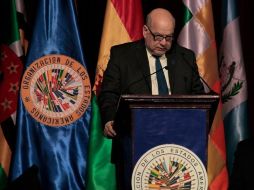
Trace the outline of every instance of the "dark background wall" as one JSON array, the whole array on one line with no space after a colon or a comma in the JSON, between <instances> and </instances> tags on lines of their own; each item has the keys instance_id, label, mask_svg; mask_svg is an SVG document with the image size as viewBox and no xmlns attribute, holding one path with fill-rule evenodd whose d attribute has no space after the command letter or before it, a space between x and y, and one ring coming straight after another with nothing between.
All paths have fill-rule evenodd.
<instances>
[{"instance_id":1,"label":"dark background wall","mask_svg":"<svg viewBox=\"0 0 254 190\"><path fill-rule=\"evenodd\" d=\"M249 116L249 126L250 126L252 130L252 134L254 134L254 82L253 78L254 70L254 46L253 48L254 42L254 26L253 28L254 23L251 18L253 18L254 2L254 1L250 0L242 1L239 0L240 16L240 25L242 42L243 48L243 52L246 70L247 79L248 85L248 96Z\"/></svg>"},{"instance_id":2,"label":"dark background wall","mask_svg":"<svg viewBox=\"0 0 254 190\"><path fill-rule=\"evenodd\" d=\"M78 13L79 25L88 69L92 83L93 83L97 61L100 42L103 25L104 16L106 4L106 0L76 0L78 9ZM254 22L250 19L253 17L252 12L254 9L254 0L236 0L239 12L240 18L240 27L242 42L244 60L246 71L248 86L248 99L249 121L249 125L252 130L252 134L254 134L254 121L253 117L254 111L254 88L254 80L252 80L252 76L254 72L254 48L252 47L254 43L254 26L253 28ZM172 12L176 19L177 24L176 31L176 35L181 28L182 16L182 6L181 0L142 0L144 17L152 9L158 7L162 7L168 9ZM219 48L221 30L220 32L221 6L220 8L221 0L212 0L215 28L217 43ZM25 0L27 10L28 24L28 38L32 28L34 16L36 11L35 6L36 8L37 1L31 0Z\"/></svg>"}]
</instances>

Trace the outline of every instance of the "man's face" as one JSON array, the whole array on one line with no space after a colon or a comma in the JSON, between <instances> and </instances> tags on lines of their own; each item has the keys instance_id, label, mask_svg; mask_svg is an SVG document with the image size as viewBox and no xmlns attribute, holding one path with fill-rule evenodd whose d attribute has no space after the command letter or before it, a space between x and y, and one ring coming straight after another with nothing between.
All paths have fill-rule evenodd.
<instances>
[{"instance_id":1,"label":"man's face","mask_svg":"<svg viewBox=\"0 0 254 190\"><path fill-rule=\"evenodd\" d=\"M164 54L171 48L173 39L174 29L174 24L172 23L153 23L155 24L151 24L151 26L144 25L143 30L143 34L145 41L146 46L152 55L157 56L161 56Z\"/></svg>"}]
</instances>

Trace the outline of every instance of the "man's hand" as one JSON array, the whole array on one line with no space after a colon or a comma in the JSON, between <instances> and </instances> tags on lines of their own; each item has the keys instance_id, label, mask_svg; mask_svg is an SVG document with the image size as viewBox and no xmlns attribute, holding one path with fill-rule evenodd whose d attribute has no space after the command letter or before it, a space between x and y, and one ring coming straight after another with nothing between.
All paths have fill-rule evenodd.
<instances>
[{"instance_id":1,"label":"man's hand","mask_svg":"<svg viewBox=\"0 0 254 190\"><path fill-rule=\"evenodd\" d=\"M116 133L114 129L113 130L114 121L109 121L105 124L104 131L104 135L107 137L112 137L116 136Z\"/></svg>"}]
</instances>

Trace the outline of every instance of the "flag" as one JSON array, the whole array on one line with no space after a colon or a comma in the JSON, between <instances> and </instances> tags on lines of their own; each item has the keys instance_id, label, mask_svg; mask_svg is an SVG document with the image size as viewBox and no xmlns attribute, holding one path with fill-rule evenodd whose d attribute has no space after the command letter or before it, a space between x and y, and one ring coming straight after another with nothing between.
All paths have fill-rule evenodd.
<instances>
[{"instance_id":1,"label":"flag","mask_svg":"<svg viewBox=\"0 0 254 190\"><path fill-rule=\"evenodd\" d=\"M42 189L84 189L86 184L85 175L87 164L87 149L89 134L91 88L89 77L87 73L77 25L75 5L73 0L41 0L38 4L34 27L26 59L25 70L21 82L17 116L17 134L16 145L11 164L10 177L13 180L20 176L27 169L34 165L38 167Z\"/></svg>"},{"instance_id":2,"label":"flag","mask_svg":"<svg viewBox=\"0 0 254 190\"><path fill-rule=\"evenodd\" d=\"M7 177L9 172L9 168L12 150L14 145L15 137L15 130L16 114L18 95L19 85L22 73L23 67L20 57L23 55L22 45L20 35L20 30L18 15L22 15L24 9L18 9L23 6L23 1L5 0L0 2L0 24L2 28L0 36L0 93L1 91L0 100L1 113L0 116L0 179L0 190L6 186Z\"/></svg>"},{"instance_id":3,"label":"flag","mask_svg":"<svg viewBox=\"0 0 254 190\"><path fill-rule=\"evenodd\" d=\"M235 0L223 0L222 3L222 41L220 49L220 61L219 66L222 86L221 90L223 107L222 106L226 139L227 155L227 162L229 171L231 172L233 164L234 157L234 153L238 142L245 139L249 136L249 132L247 122L247 82L246 80L244 62L242 52L240 35L239 22L239 14L237 10L237 4Z\"/></svg>"},{"instance_id":4,"label":"flag","mask_svg":"<svg viewBox=\"0 0 254 190\"><path fill-rule=\"evenodd\" d=\"M93 88L94 96L93 94L92 107L93 111L92 116L90 139L89 146L88 169L87 176L88 174L88 183L87 190L112 190L116 189L116 179L115 166L110 162L111 158L111 149L112 141L103 136L100 116L97 101L97 97L100 91L100 87L103 79L103 74L107 66L108 60L109 60L110 48L114 45L132 41L142 38L143 16L141 4L141 0L108 0L107 3L101 43L96 72L95 84Z\"/></svg>"},{"instance_id":5,"label":"flag","mask_svg":"<svg viewBox=\"0 0 254 190\"><path fill-rule=\"evenodd\" d=\"M220 83L217 60L216 45L214 31L214 27L211 0L198 0L194 1L188 0L183 0L185 7L185 24L183 28L180 33L178 40L181 45L193 50L195 52L199 71L201 75L212 88L215 92L220 93ZM220 190L227 189L228 185L228 175L226 165L226 153L225 144L224 129L222 115L222 105L220 101L210 132L208 144L208 164L207 168L208 172L209 188L211 190Z\"/></svg>"}]
</instances>

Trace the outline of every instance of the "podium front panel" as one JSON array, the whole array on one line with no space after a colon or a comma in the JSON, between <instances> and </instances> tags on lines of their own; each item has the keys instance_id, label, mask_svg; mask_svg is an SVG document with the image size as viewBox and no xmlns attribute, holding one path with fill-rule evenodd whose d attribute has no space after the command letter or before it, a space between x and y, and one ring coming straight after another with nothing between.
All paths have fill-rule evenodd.
<instances>
[{"instance_id":1,"label":"podium front panel","mask_svg":"<svg viewBox=\"0 0 254 190\"><path fill-rule=\"evenodd\" d=\"M206 120L207 114L206 110L198 109L133 109L132 112L132 131L132 148L133 146L132 155L133 166L143 154L150 149L156 146L163 144L175 144L183 146L193 151L200 158L204 165L206 165L207 153L207 124Z\"/></svg>"},{"instance_id":2,"label":"podium front panel","mask_svg":"<svg viewBox=\"0 0 254 190\"><path fill-rule=\"evenodd\" d=\"M152 160L145 160L148 153L151 158L161 155L154 155L157 149L156 147L183 147L169 150L170 151L177 151L186 149L187 155L184 150L180 156L180 157L171 156L179 153L174 152L170 153L168 159L172 159L174 163L190 161L187 154L193 154L198 160L198 157L204 170L207 165L207 152L208 134L215 114L219 99L219 95L186 95L158 96L123 95L120 100L119 107L116 118L117 133L118 135L117 139L115 140L117 147L115 152L118 158L118 172L117 174L121 190L131 190L131 178L133 170L138 162L143 170L144 166ZM135 175L135 180L139 182L136 178L139 178L142 172L138 171ZM180 160L186 154L187 160ZM163 159L166 157L162 157L158 159ZM145 159L140 161L140 158Z\"/></svg>"}]
</instances>

